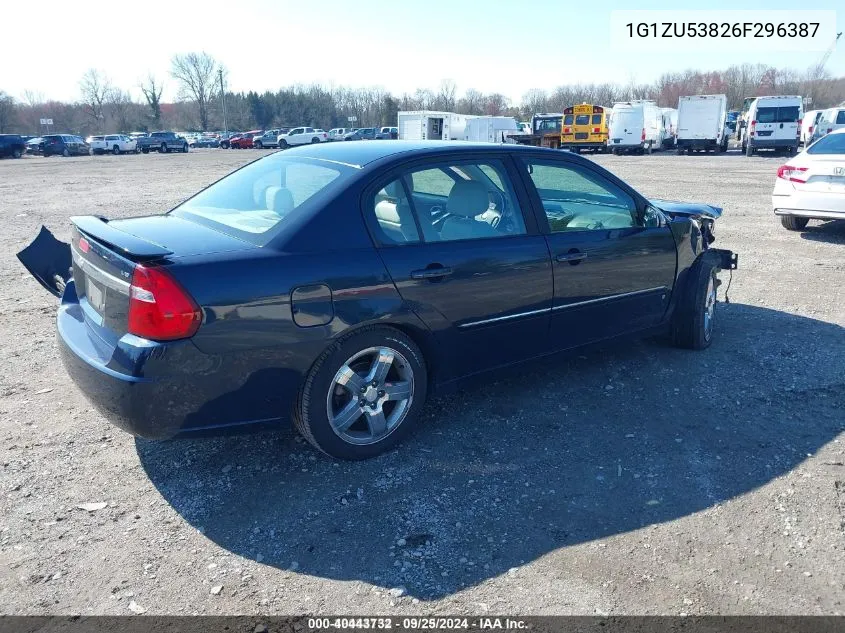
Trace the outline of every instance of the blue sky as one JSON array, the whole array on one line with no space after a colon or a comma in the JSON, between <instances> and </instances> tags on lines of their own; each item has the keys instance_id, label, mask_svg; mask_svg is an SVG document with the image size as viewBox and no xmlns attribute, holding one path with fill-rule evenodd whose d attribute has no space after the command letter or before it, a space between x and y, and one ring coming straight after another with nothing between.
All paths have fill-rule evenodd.
<instances>
[{"instance_id":1,"label":"blue sky","mask_svg":"<svg viewBox=\"0 0 845 633\"><path fill-rule=\"evenodd\" d=\"M40 0L36 9L24 3L10 3L4 9L4 23L20 25L0 38L0 89L19 98L26 89L42 93L47 97L68 100L79 98L78 80L88 68L99 68L114 82L140 98L138 83L150 71L165 81L165 98L174 99L177 85L168 76L170 57L177 52L206 50L226 65L233 90L272 90L298 82L357 86L378 85L398 94L420 87L436 89L444 77L456 82L459 94L468 88L502 93L516 102L529 88L550 88L569 82L649 82L664 72L689 68L714 69L745 62L804 68L817 62L821 52L720 51L717 42L707 54L687 52L619 54L610 47L610 12L615 9L678 9L679 2L525 0L507 3L476 0L379 1L375 0L206 0L145 0L143 4L96 0L80 3L52 0ZM712 0L700 8L759 10L761 20L770 9L794 10L800 4L793 1L744 2ZM828 71L845 76L845 43L841 43L828 62ZM52 36L40 43L31 36L55 24L67 34L66 43ZM842 2L818 1L805 9L838 9ZM845 11L839 11L837 30L842 30ZM139 35L149 28L154 34L144 40Z\"/></svg>"}]
</instances>

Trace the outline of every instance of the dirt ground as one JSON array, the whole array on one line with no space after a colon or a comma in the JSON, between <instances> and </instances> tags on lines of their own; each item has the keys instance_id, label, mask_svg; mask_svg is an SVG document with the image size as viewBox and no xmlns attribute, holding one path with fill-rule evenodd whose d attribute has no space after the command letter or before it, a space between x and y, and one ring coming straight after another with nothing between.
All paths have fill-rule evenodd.
<instances>
[{"instance_id":1,"label":"dirt ground","mask_svg":"<svg viewBox=\"0 0 845 633\"><path fill-rule=\"evenodd\" d=\"M803 232L786 232L772 216L769 197L780 158L664 155L596 158L649 196L714 203L726 210L716 229L717 243L741 254L726 303L718 305L715 341L707 352L683 352L654 340L611 346L499 373L455 395L429 401L420 431L396 451L365 463L337 463L318 454L288 430L270 434L156 443L132 438L94 411L67 376L57 357L54 320L56 302L21 268L14 255L45 225L66 240L71 215L96 213L116 217L162 212L206 184L259 155L258 151L199 150L189 154L0 160L0 441L0 614L284 614L307 613L572 614L844 614L845 598L845 222L814 222Z\"/></svg>"}]
</instances>

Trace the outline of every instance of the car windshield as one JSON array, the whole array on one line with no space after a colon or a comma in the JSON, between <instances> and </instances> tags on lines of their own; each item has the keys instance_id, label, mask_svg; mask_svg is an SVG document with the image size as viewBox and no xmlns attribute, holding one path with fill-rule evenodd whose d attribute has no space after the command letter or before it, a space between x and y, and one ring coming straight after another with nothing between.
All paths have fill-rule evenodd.
<instances>
[{"instance_id":1,"label":"car windshield","mask_svg":"<svg viewBox=\"0 0 845 633\"><path fill-rule=\"evenodd\" d=\"M353 168L327 161L278 153L252 163L212 185L173 210L175 214L188 217L211 227L261 246L267 243L287 225L293 217L312 209L332 183L339 182L357 170Z\"/></svg>"},{"instance_id":2,"label":"car windshield","mask_svg":"<svg viewBox=\"0 0 845 633\"><path fill-rule=\"evenodd\" d=\"M828 134L813 144L806 150L807 154L845 154L845 134L841 133L835 134Z\"/></svg>"}]
</instances>

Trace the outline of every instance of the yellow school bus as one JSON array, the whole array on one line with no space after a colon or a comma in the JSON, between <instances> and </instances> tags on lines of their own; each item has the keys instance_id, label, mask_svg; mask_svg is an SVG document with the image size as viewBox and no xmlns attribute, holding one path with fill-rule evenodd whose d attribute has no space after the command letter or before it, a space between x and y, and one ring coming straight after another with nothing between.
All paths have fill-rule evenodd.
<instances>
[{"instance_id":1,"label":"yellow school bus","mask_svg":"<svg viewBox=\"0 0 845 633\"><path fill-rule=\"evenodd\" d=\"M607 147L609 109L599 106L585 103L580 105L576 105L565 109L563 121L561 128L561 149L568 149L575 152L579 152L583 149L591 149L597 152L605 152Z\"/></svg>"}]
</instances>

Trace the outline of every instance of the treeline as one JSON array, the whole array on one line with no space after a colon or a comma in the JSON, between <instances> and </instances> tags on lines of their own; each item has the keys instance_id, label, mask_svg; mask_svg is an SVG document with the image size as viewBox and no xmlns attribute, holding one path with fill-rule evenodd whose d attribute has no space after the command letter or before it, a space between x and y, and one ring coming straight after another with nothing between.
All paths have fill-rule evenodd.
<instances>
[{"instance_id":1,"label":"treeline","mask_svg":"<svg viewBox=\"0 0 845 633\"><path fill-rule=\"evenodd\" d=\"M663 74L655 83L599 83L563 84L552 90L536 89L528 91L517 104L500 93L485 94L470 88L459 94L455 82L445 79L437 90L419 89L412 94L394 95L380 87L351 88L301 84L271 92L225 93L225 128L235 130L309 125L326 129L350 126L349 117L355 117L354 127L395 125L399 110L431 109L478 115L507 115L526 121L534 112L558 112L571 105L583 102L608 105L632 99L653 99L661 106L676 107L680 96L698 94L727 94L730 109L739 109L747 96L794 94L812 98L812 109L834 106L845 101L845 77L832 78L819 66L802 71L776 68L760 64L744 64L713 72L689 71ZM208 54L174 55L171 76L178 84L179 101L162 104L163 83L151 75L138 87L144 100L136 100L127 89L113 86L102 72L90 69L80 81L80 100L71 103L49 100L39 93L29 91L17 99L0 90L0 132L44 133L40 119L53 119L51 131L83 134L171 129L183 131L221 130L225 129L219 79L225 79L225 69Z\"/></svg>"}]
</instances>

